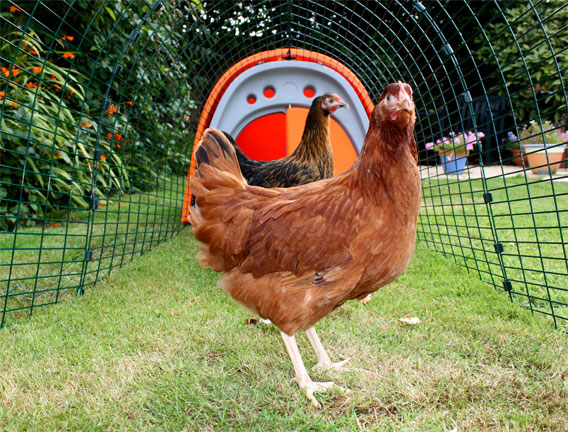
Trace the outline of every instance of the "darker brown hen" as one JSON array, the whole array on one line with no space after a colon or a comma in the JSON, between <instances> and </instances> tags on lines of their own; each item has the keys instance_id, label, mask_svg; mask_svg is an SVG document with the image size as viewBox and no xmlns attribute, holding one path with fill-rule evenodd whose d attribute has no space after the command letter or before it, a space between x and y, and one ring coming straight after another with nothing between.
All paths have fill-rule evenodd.
<instances>
[{"instance_id":1,"label":"darker brown hen","mask_svg":"<svg viewBox=\"0 0 568 432\"><path fill-rule=\"evenodd\" d=\"M339 95L331 94L325 94L314 99L308 113L301 141L293 153L283 158L270 161L258 161L248 158L238 146L233 138L225 132L227 136L235 148L242 174L250 185L260 186L269 188L280 187L289 187L306 184L315 181L333 176L334 164L330 136L330 115L340 108L349 108Z\"/></svg>"}]
</instances>

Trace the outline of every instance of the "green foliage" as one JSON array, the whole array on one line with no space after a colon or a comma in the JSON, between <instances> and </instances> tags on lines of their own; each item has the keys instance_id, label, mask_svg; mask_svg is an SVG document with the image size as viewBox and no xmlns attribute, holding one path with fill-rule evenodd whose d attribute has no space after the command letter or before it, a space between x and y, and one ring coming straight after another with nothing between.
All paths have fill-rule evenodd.
<instances>
[{"instance_id":1,"label":"green foliage","mask_svg":"<svg viewBox=\"0 0 568 432\"><path fill-rule=\"evenodd\" d=\"M158 13L152 13L143 3L131 8L125 0L104 4L100 2L76 2L71 11L64 2L49 3L48 7L66 18L64 24L56 20L51 22L49 14L31 10L32 3L0 10L1 16L13 24L1 26L0 67L0 83L2 176L0 180L1 207L0 230L14 229L16 225L32 225L54 211L85 209L91 197L108 198L118 194L132 193L154 189L163 181L186 170L189 164L191 136L185 124L188 110L194 107L188 82L179 83L180 67L170 67L166 61L158 67L148 61L152 59L171 60L182 33L171 30ZM133 23L141 25L139 41L128 42ZM27 20L25 15L32 12L43 21ZM165 94L164 87L173 90Z\"/></svg>"},{"instance_id":2,"label":"green foliage","mask_svg":"<svg viewBox=\"0 0 568 432\"><path fill-rule=\"evenodd\" d=\"M480 35L477 40L482 45L475 53L477 60L499 69L503 72L518 118L522 124L539 117L557 122L567 110L565 66L568 62L568 50L566 50L565 26L568 21L568 7L556 1L542 2L535 2L534 9L529 8L527 2L513 2L503 3L504 20L495 21L484 28L489 44ZM538 107L547 107L546 112L538 109Z\"/></svg>"}]
</instances>

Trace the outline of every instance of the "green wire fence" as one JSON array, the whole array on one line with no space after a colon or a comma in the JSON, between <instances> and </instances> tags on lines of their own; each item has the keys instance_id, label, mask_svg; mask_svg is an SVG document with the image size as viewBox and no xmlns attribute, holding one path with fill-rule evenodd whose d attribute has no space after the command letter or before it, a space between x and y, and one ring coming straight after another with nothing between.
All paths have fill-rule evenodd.
<instances>
[{"instance_id":1,"label":"green wire fence","mask_svg":"<svg viewBox=\"0 0 568 432\"><path fill-rule=\"evenodd\" d=\"M568 60L568 4L553 1L485 2L449 1L223 1L175 0L5 1L0 2L0 326L11 324L38 307L58 302L70 293L81 293L114 270L174 235L185 226L180 222L186 176L199 116L211 89L228 68L252 54L276 48L301 48L319 52L340 61L360 78L374 102L388 83L401 80L413 86L417 112L416 132L423 182L423 203L418 230L418 241L454 259L524 307L548 317L555 327L568 330L568 179L566 165L568 102L565 85Z\"/></svg>"}]
</instances>

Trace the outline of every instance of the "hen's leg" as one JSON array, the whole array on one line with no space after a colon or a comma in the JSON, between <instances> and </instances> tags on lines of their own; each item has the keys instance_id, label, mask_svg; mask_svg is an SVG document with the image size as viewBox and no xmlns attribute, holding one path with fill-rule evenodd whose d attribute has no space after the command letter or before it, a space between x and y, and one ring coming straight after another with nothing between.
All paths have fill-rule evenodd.
<instances>
[{"instance_id":1,"label":"hen's leg","mask_svg":"<svg viewBox=\"0 0 568 432\"><path fill-rule=\"evenodd\" d=\"M317 358L318 362L314 367L314 369L325 370L333 369L338 370L344 369L343 366L351 359L347 359L336 363L332 363L323 346L316 332L314 327L309 327L305 332L307 337L315 351Z\"/></svg>"},{"instance_id":2,"label":"hen's leg","mask_svg":"<svg viewBox=\"0 0 568 432\"><path fill-rule=\"evenodd\" d=\"M286 347L288 353L292 361L296 376L296 381L301 389L306 389L307 398L311 400L313 405L318 408L321 408L321 406L312 393L316 391L326 391L335 385L331 382L313 382L309 376L301 358L297 344L294 336L289 336L281 331L281 335Z\"/></svg>"}]
</instances>

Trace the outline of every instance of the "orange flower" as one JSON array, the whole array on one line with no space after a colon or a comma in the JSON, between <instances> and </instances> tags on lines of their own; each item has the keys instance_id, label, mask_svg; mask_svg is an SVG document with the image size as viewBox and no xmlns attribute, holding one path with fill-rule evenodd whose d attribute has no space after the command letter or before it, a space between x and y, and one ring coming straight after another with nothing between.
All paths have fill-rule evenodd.
<instances>
[{"instance_id":1,"label":"orange flower","mask_svg":"<svg viewBox=\"0 0 568 432\"><path fill-rule=\"evenodd\" d=\"M63 40L67 40L72 41L74 40L74 36L64 36L60 39Z\"/></svg>"},{"instance_id":2,"label":"orange flower","mask_svg":"<svg viewBox=\"0 0 568 432\"><path fill-rule=\"evenodd\" d=\"M19 106L16 102L12 101L11 104L13 108L17 109Z\"/></svg>"},{"instance_id":3,"label":"orange flower","mask_svg":"<svg viewBox=\"0 0 568 432\"><path fill-rule=\"evenodd\" d=\"M32 73L36 74L40 74L42 70L42 67L36 67L32 69Z\"/></svg>"},{"instance_id":4,"label":"orange flower","mask_svg":"<svg viewBox=\"0 0 568 432\"><path fill-rule=\"evenodd\" d=\"M35 55L39 55L39 52L35 50L31 50L27 52L31 53L29 54Z\"/></svg>"},{"instance_id":5,"label":"orange flower","mask_svg":"<svg viewBox=\"0 0 568 432\"><path fill-rule=\"evenodd\" d=\"M104 162L106 162L106 155L103 154L101 157L101 161Z\"/></svg>"},{"instance_id":6,"label":"orange flower","mask_svg":"<svg viewBox=\"0 0 568 432\"><path fill-rule=\"evenodd\" d=\"M113 138L112 137L112 133L107 133L107 136L105 136L109 139Z\"/></svg>"},{"instance_id":7,"label":"orange flower","mask_svg":"<svg viewBox=\"0 0 568 432\"><path fill-rule=\"evenodd\" d=\"M12 5L12 6L9 7L10 12L13 13L19 12L20 14L22 11L20 9Z\"/></svg>"},{"instance_id":8,"label":"orange flower","mask_svg":"<svg viewBox=\"0 0 568 432\"><path fill-rule=\"evenodd\" d=\"M60 153L55 153L55 156L59 158L63 158L62 157Z\"/></svg>"},{"instance_id":9,"label":"orange flower","mask_svg":"<svg viewBox=\"0 0 568 432\"><path fill-rule=\"evenodd\" d=\"M116 146L117 148L121 148L120 144L117 143Z\"/></svg>"},{"instance_id":10,"label":"orange flower","mask_svg":"<svg viewBox=\"0 0 568 432\"><path fill-rule=\"evenodd\" d=\"M75 54L71 52L68 52L63 54L63 57L70 60L74 58L75 56Z\"/></svg>"},{"instance_id":11,"label":"orange flower","mask_svg":"<svg viewBox=\"0 0 568 432\"><path fill-rule=\"evenodd\" d=\"M51 226L55 226L53 227L58 226L61 224L57 223L51 223Z\"/></svg>"},{"instance_id":12,"label":"orange flower","mask_svg":"<svg viewBox=\"0 0 568 432\"><path fill-rule=\"evenodd\" d=\"M134 105L132 101L128 101L125 103L131 106L133 106Z\"/></svg>"},{"instance_id":13,"label":"orange flower","mask_svg":"<svg viewBox=\"0 0 568 432\"><path fill-rule=\"evenodd\" d=\"M85 126L87 128L91 128L94 126L92 124L88 123L86 123Z\"/></svg>"},{"instance_id":14,"label":"orange flower","mask_svg":"<svg viewBox=\"0 0 568 432\"><path fill-rule=\"evenodd\" d=\"M117 108L112 105L111 104L108 110L109 116L114 114L118 111Z\"/></svg>"},{"instance_id":15,"label":"orange flower","mask_svg":"<svg viewBox=\"0 0 568 432\"><path fill-rule=\"evenodd\" d=\"M33 88L37 89L38 88L36 83L29 81L31 82L29 82L24 85L28 88Z\"/></svg>"},{"instance_id":16,"label":"orange flower","mask_svg":"<svg viewBox=\"0 0 568 432\"><path fill-rule=\"evenodd\" d=\"M57 89L61 89L61 86L59 84L55 83L54 85Z\"/></svg>"},{"instance_id":17,"label":"orange flower","mask_svg":"<svg viewBox=\"0 0 568 432\"><path fill-rule=\"evenodd\" d=\"M115 139L119 141L122 139L122 135L117 133L115 133L114 136Z\"/></svg>"},{"instance_id":18,"label":"orange flower","mask_svg":"<svg viewBox=\"0 0 568 432\"><path fill-rule=\"evenodd\" d=\"M72 90L68 90L68 92L72 95L74 95L74 91Z\"/></svg>"},{"instance_id":19,"label":"orange flower","mask_svg":"<svg viewBox=\"0 0 568 432\"><path fill-rule=\"evenodd\" d=\"M9 77L10 73L15 77L16 76L20 73L20 69L14 67L13 66L11 70L9 70L5 67L0 67L0 70L3 76L5 77Z\"/></svg>"},{"instance_id":20,"label":"orange flower","mask_svg":"<svg viewBox=\"0 0 568 432\"><path fill-rule=\"evenodd\" d=\"M57 80L56 76L55 75L51 75L51 79L53 80Z\"/></svg>"},{"instance_id":21,"label":"orange flower","mask_svg":"<svg viewBox=\"0 0 568 432\"><path fill-rule=\"evenodd\" d=\"M0 91L0 101L4 99L5 93L4 91Z\"/></svg>"}]
</instances>

